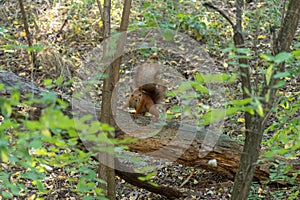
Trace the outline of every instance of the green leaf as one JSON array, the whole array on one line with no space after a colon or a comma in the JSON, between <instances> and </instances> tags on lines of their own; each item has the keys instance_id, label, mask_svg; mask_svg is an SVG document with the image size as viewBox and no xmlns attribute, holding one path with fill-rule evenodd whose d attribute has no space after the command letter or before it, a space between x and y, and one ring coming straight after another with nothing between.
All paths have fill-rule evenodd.
<instances>
[{"instance_id":1,"label":"green leaf","mask_svg":"<svg viewBox=\"0 0 300 200\"><path fill-rule=\"evenodd\" d=\"M257 99L256 98L254 103L255 107L255 110L260 117L263 117L264 116L264 112L262 103Z\"/></svg>"},{"instance_id":2,"label":"green leaf","mask_svg":"<svg viewBox=\"0 0 300 200\"><path fill-rule=\"evenodd\" d=\"M16 90L12 92L11 96L11 100L15 103L16 101L16 103L20 101L20 95L19 91L16 91Z\"/></svg>"},{"instance_id":3,"label":"green leaf","mask_svg":"<svg viewBox=\"0 0 300 200\"><path fill-rule=\"evenodd\" d=\"M5 114L8 116L10 116L12 112L12 107L8 102L4 102L3 106L4 108Z\"/></svg>"},{"instance_id":4,"label":"green leaf","mask_svg":"<svg viewBox=\"0 0 300 200\"><path fill-rule=\"evenodd\" d=\"M206 125L212 123L217 122L225 118L225 116L231 115L237 111L238 111L238 108L229 108L227 109L216 109L209 112L201 117L200 117L202 120L200 122L201 125Z\"/></svg>"},{"instance_id":5,"label":"green leaf","mask_svg":"<svg viewBox=\"0 0 300 200\"><path fill-rule=\"evenodd\" d=\"M196 74L195 79L197 82L202 83L204 82L204 78L203 78L202 74Z\"/></svg>"},{"instance_id":6,"label":"green leaf","mask_svg":"<svg viewBox=\"0 0 300 200\"><path fill-rule=\"evenodd\" d=\"M287 71L283 72L280 72L274 75L274 78L278 78L289 77L290 75L291 74Z\"/></svg>"},{"instance_id":7,"label":"green leaf","mask_svg":"<svg viewBox=\"0 0 300 200\"><path fill-rule=\"evenodd\" d=\"M207 93L205 94L209 93L209 90L208 89L197 82L191 81L193 82L190 82L193 87L194 88L199 92L203 93Z\"/></svg>"},{"instance_id":8,"label":"green leaf","mask_svg":"<svg viewBox=\"0 0 300 200\"><path fill-rule=\"evenodd\" d=\"M77 185L78 186L78 190L83 192L87 192L95 187L95 183L91 182L86 182L84 178L83 177L81 178L80 179Z\"/></svg>"},{"instance_id":9,"label":"green leaf","mask_svg":"<svg viewBox=\"0 0 300 200\"><path fill-rule=\"evenodd\" d=\"M34 180L33 182L37 187L39 191L39 192L44 193L48 191L44 189L46 188L44 188L42 182L38 180Z\"/></svg>"},{"instance_id":10,"label":"green leaf","mask_svg":"<svg viewBox=\"0 0 300 200\"><path fill-rule=\"evenodd\" d=\"M294 56L294 57L298 58L296 57L300 57L300 49L296 49L298 50L292 51L292 53Z\"/></svg>"},{"instance_id":11,"label":"green leaf","mask_svg":"<svg viewBox=\"0 0 300 200\"><path fill-rule=\"evenodd\" d=\"M4 44L5 50L16 49L27 49L28 46L26 45L16 45L6 44L5 46Z\"/></svg>"},{"instance_id":12,"label":"green leaf","mask_svg":"<svg viewBox=\"0 0 300 200\"><path fill-rule=\"evenodd\" d=\"M238 75L237 73L233 73L233 75L232 73L230 77L227 81L228 83L232 83L237 79Z\"/></svg>"},{"instance_id":13,"label":"green leaf","mask_svg":"<svg viewBox=\"0 0 300 200\"><path fill-rule=\"evenodd\" d=\"M277 88L276 89L281 87L285 85L286 83L286 81L282 80L278 81L279 82L275 85L271 87L273 88Z\"/></svg>"},{"instance_id":14,"label":"green leaf","mask_svg":"<svg viewBox=\"0 0 300 200\"><path fill-rule=\"evenodd\" d=\"M187 91L191 89L191 84L188 82L181 82L181 83L178 89L178 92L183 92Z\"/></svg>"},{"instance_id":15,"label":"green leaf","mask_svg":"<svg viewBox=\"0 0 300 200\"><path fill-rule=\"evenodd\" d=\"M36 121L25 121L25 123L24 121L25 125L29 130L33 130L40 129L44 128L44 127L40 122Z\"/></svg>"},{"instance_id":16,"label":"green leaf","mask_svg":"<svg viewBox=\"0 0 300 200\"><path fill-rule=\"evenodd\" d=\"M47 103L51 103L56 102L57 97L55 93L53 92L50 92L46 93L42 93L42 97L43 96L41 100L42 102Z\"/></svg>"},{"instance_id":17,"label":"green leaf","mask_svg":"<svg viewBox=\"0 0 300 200\"><path fill-rule=\"evenodd\" d=\"M55 143L56 146L61 147L66 147L66 144L64 140L62 139L57 139Z\"/></svg>"},{"instance_id":18,"label":"green leaf","mask_svg":"<svg viewBox=\"0 0 300 200\"><path fill-rule=\"evenodd\" d=\"M261 56L259 57L267 61L274 61L274 57L271 55L263 54L258 55Z\"/></svg>"},{"instance_id":19,"label":"green leaf","mask_svg":"<svg viewBox=\"0 0 300 200\"><path fill-rule=\"evenodd\" d=\"M56 86L57 86L61 85L64 79L62 78L64 77L58 77L56 80Z\"/></svg>"},{"instance_id":20,"label":"green leaf","mask_svg":"<svg viewBox=\"0 0 300 200\"><path fill-rule=\"evenodd\" d=\"M12 193L12 194L17 196L20 195L20 189L14 184L10 184L9 187Z\"/></svg>"},{"instance_id":21,"label":"green leaf","mask_svg":"<svg viewBox=\"0 0 300 200\"><path fill-rule=\"evenodd\" d=\"M250 66L246 64L239 64L239 67L244 68L248 68Z\"/></svg>"},{"instance_id":22,"label":"green leaf","mask_svg":"<svg viewBox=\"0 0 300 200\"><path fill-rule=\"evenodd\" d=\"M70 105L68 103L60 99L57 99L57 102L62 108L66 108Z\"/></svg>"},{"instance_id":23,"label":"green leaf","mask_svg":"<svg viewBox=\"0 0 300 200\"><path fill-rule=\"evenodd\" d=\"M5 39L5 33L8 32L7 30L2 27L0 27L0 35L2 35Z\"/></svg>"},{"instance_id":24,"label":"green leaf","mask_svg":"<svg viewBox=\"0 0 300 200\"><path fill-rule=\"evenodd\" d=\"M271 90L269 88L265 95L265 101L268 102L269 102L270 98L270 94Z\"/></svg>"},{"instance_id":25,"label":"green leaf","mask_svg":"<svg viewBox=\"0 0 300 200\"><path fill-rule=\"evenodd\" d=\"M291 54L286 52L282 52L278 54L274 57L274 62L277 63L279 63L287 61L291 56Z\"/></svg>"},{"instance_id":26,"label":"green leaf","mask_svg":"<svg viewBox=\"0 0 300 200\"><path fill-rule=\"evenodd\" d=\"M76 146L74 145L78 144L78 139L76 138L71 138L73 139L69 139L67 143L69 146Z\"/></svg>"},{"instance_id":27,"label":"green leaf","mask_svg":"<svg viewBox=\"0 0 300 200\"><path fill-rule=\"evenodd\" d=\"M174 105L172 108L172 112L175 113L180 113L181 111L181 109L179 105Z\"/></svg>"},{"instance_id":28,"label":"green leaf","mask_svg":"<svg viewBox=\"0 0 300 200\"><path fill-rule=\"evenodd\" d=\"M13 197L14 196L10 193L6 191L2 191L2 197L9 199Z\"/></svg>"},{"instance_id":29,"label":"green leaf","mask_svg":"<svg viewBox=\"0 0 300 200\"><path fill-rule=\"evenodd\" d=\"M166 41L170 41L174 40L174 38L175 34L173 30L169 29L163 29L161 32L161 33L166 40Z\"/></svg>"},{"instance_id":30,"label":"green leaf","mask_svg":"<svg viewBox=\"0 0 300 200\"><path fill-rule=\"evenodd\" d=\"M93 180L98 177L97 176L97 175L95 171L85 166L81 166L79 170L79 171L83 173L85 178L89 180Z\"/></svg>"},{"instance_id":31,"label":"green leaf","mask_svg":"<svg viewBox=\"0 0 300 200\"><path fill-rule=\"evenodd\" d=\"M252 52L251 49L247 48L238 48L237 47L236 52L243 54L250 54Z\"/></svg>"},{"instance_id":32,"label":"green leaf","mask_svg":"<svg viewBox=\"0 0 300 200\"><path fill-rule=\"evenodd\" d=\"M241 111L251 113L249 114L254 115L255 111L254 111L253 107L247 106L245 107L241 107L240 109Z\"/></svg>"},{"instance_id":33,"label":"green leaf","mask_svg":"<svg viewBox=\"0 0 300 200\"><path fill-rule=\"evenodd\" d=\"M36 51L40 52L43 51L43 46L30 46L32 47L28 47L27 50L29 52Z\"/></svg>"},{"instance_id":34,"label":"green leaf","mask_svg":"<svg viewBox=\"0 0 300 200\"><path fill-rule=\"evenodd\" d=\"M38 173L33 171L29 171L24 173L21 175L23 177L34 181L39 179L43 179L44 177L45 176L41 173Z\"/></svg>"},{"instance_id":35,"label":"green leaf","mask_svg":"<svg viewBox=\"0 0 300 200\"><path fill-rule=\"evenodd\" d=\"M53 81L52 79L45 79L44 81L44 85L47 86L52 85Z\"/></svg>"},{"instance_id":36,"label":"green leaf","mask_svg":"<svg viewBox=\"0 0 300 200\"><path fill-rule=\"evenodd\" d=\"M42 149L39 149L35 151L35 155L45 156L48 155L48 151L44 148L40 148Z\"/></svg>"},{"instance_id":37,"label":"green leaf","mask_svg":"<svg viewBox=\"0 0 300 200\"><path fill-rule=\"evenodd\" d=\"M223 83L228 80L230 79L230 74L224 73L220 73L216 74L202 74L202 78L203 78L205 83Z\"/></svg>"},{"instance_id":38,"label":"green leaf","mask_svg":"<svg viewBox=\"0 0 300 200\"><path fill-rule=\"evenodd\" d=\"M0 160L4 162L8 162L9 158L7 148L3 147L0 147L0 157L1 159Z\"/></svg>"},{"instance_id":39,"label":"green leaf","mask_svg":"<svg viewBox=\"0 0 300 200\"><path fill-rule=\"evenodd\" d=\"M88 197L85 197L81 200L94 200L95 198L91 196L86 196Z\"/></svg>"},{"instance_id":40,"label":"green leaf","mask_svg":"<svg viewBox=\"0 0 300 200\"><path fill-rule=\"evenodd\" d=\"M238 100L234 100L229 102L228 104L230 104L238 106L243 106L252 102L252 98L245 98L247 99Z\"/></svg>"},{"instance_id":41,"label":"green leaf","mask_svg":"<svg viewBox=\"0 0 300 200\"><path fill-rule=\"evenodd\" d=\"M278 155L276 153L271 151L268 151L264 153L263 152L262 157L263 157L271 159L272 158L276 155Z\"/></svg>"},{"instance_id":42,"label":"green leaf","mask_svg":"<svg viewBox=\"0 0 300 200\"><path fill-rule=\"evenodd\" d=\"M138 177L139 180L143 181L147 181L153 179L153 178L156 174L156 172L150 172L152 173L147 173L146 175L142 177Z\"/></svg>"},{"instance_id":43,"label":"green leaf","mask_svg":"<svg viewBox=\"0 0 300 200\"><path fill-rule=\"evenodd\" d=\"M270 65L266 71L266 75L265 73L266 77L266 81L267 85L269 85L273 72L273 65Z\"/></svg>"},{"instance_id":44,"label":"green leaf","mask_svg":"<svg viewBox=\"0 0 300 200\"><path fill-rule=\"evenodd\" d=\"M31 141L29 145L31 146L29 147L32 147L36 149L38 149L42 147L43 143L40 139L33 139L35 140Z\"/></svg>"},{"instance_id":45,"label":"green leaf","mask_svg":"<svg viewBox=\"0 0 300 200\"><path fill-rule=\"evenodd\" d=\"M109 124L103 123L101 125L101 129L104 131L111 132L115 130L114 127L110 126ZM96 130L100 130L96 127L100 127L99 126L97 122L95 122L91 124L95 124L96 128Z\"/></svg>"}]
</instances>

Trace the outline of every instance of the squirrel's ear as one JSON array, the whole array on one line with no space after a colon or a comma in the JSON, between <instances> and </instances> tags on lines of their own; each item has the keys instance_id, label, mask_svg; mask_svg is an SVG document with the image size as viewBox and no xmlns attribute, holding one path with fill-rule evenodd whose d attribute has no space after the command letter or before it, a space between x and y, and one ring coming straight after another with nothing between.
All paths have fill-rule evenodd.
<instances>
[{"instance_id":1,"label":"squirrel's ear","mask_svg":"<svg viewBox=\"0 0 300 200\"><path fill-rule=\"evenodd\" d=\"M142 92L142 86L139 86L138 90L141 92Z\"/></svg>"}]
</instances>

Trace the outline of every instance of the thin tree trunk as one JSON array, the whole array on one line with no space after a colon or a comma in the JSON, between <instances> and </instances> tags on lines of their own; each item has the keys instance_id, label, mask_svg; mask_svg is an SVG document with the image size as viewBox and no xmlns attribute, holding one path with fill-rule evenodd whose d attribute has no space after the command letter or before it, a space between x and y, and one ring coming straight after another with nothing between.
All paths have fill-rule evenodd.
<instances>
[{"instance_id":1,"label":"thin tree trunk","mask_svg":"<svg viewBox=\"0 0 300 200\"><path fill-rule=\"evenodd\" d=\"M104 17L102 5L100 1L101 0L97 0L97 3L101 18L101 19L104 24Z\"/></svg>"},{"instance_id":2,"label":"thin tree trunk","mask_svg":"<svg viewBox=\"0 0 300 200\"><path fill-rule=\"evenodd\" d=\"M106 72L109 78L105 79L104 82L102 97L101 118L100 117L101 122L110 124L111 126L115 126L115 122L113 117L114 115L111 108L112 93L115 86L119 79L119 73L122 56L118 57L111 65L107 67ZM103 164L104 159L109 167L105 168L102 164L99 171L104 174L104 177L106 173L106 177L107 185L107 197L110 199L115 199L115 189L114 185L115 177L114 170L110 167L114 167L114 156L106 154L101 159ZM126 31L129 23L129 19L131 4L131 0L125 0L123 10L122 19L120 27L120 32ZM124 47L126 39L126 34L121 33L119 39L117 40L117 44L116 55L122 55L123 53ZM106 31L107 27L111 27L108 21L108 6L109 6L107 2L105 2L104 7L105 8L104 15L104 21L105 27L104 25ZM109 52L110 46L106 46L108 51L105 52ZM106 32L104 36L107 36L111 34ZM113 146L109 146L110 149Z\"/></svg>"},{"instance_id":3,"label":"thin tree trunk","mask_svg":"<svg viewBox=\"0 0 300 200\"><path fill-rule=\"evenodd\" d=\"M123 56L121 56L118 58L112 63L111 68L111 75L110 73L111 81L110 100L115 100L113 99L112 98L112 93L115 86L119 79L119 74L122 57ZM131 0L125 0L123 9L121 25L120 26L120 32L125 31L127 31L127 28L129 23L129 19L131 4ZM126 42L126 34L121 33L121 37L118 39L117 44L117 55L121 55L123 54L125 42ZM108 197L111 199L115 199L116 194L115 193L115 187L108 187ZM115 113L112 113L112 110L110 110L111 114L110 116L109 123L112 126L116 127L116 124L114 120ZM110 181L114 183L115 179L115 171L111 171L111 174L109 175ZM115 163L114 158L115 157L111 156L107 159L109 159L109 163ZM116 105L115 103L111 104L110 102L110 109L112 105L114 106ZM117 109L113 109L114 111Z\"/></svg>"},{"instance_id":4,"label":"thin tree trunk","mask_svg":"<svg viewBox=\"0 0 300 200\"><path fill-rule=\"evenodd\" d=\"M107 184L101 184L100 186L106 193L107 198L113 200L116 198L115 189L115 182L114 159L114 155L111 155L106 152L102 152L99 156L100 165L99 166L99 178L106 181ZM112 84L112 80L108 77L103 81L102 100L100 122L110 124L111 118L111 108ZM105 0L104 3L103 26L104 24L104 39L109 39L111 30L110 25L110 18L111 4L111 0ZM108 60L110 49L109 43L106 44L108 45L104 47L104 60ZM108 75L112 75L112 70L111 66L106 66L106 71L104 72ZM108 148L112 148L111 144L102 144Z\"/></svg>"},{"instance_id":5,"label":"thin tree trunk","mask_svg":"<svg viewBox=\"0 0 300 200\"><path fill-rule=\"evenodd\" d=\"M114 88L116 83L118 82L119 78L120 64L121 66L122 56L124 51L124 47L126 42L126 37L127 35L125 31L127 31L128 26L129 22L129 18L131 6L131 0L125 0L122 14L122 18L120 28L119 27L120 36L117 41L117 50L116 54L119 55L120 55L112 64L112 87ZM115 118L111 118L110 125L111 123L114 127L116 125L114 119ZM117 104L115 103L111 104L114 106ZM114 107L113 111L117 110ZM113 113L113 116L115 116L115 113ZM117 99L113 99L111 100L115 100Z\"/></svg>"},{"instance_id":6,"label":"thin tree trunk","mask_svg":"<svg viewBox=\"0 0 300 200\"><path fill-rule=\"evenodd\" d=\"M31 34L29 30L28 22L25 9L24 7L23 0L18 0L20 8L22 15L24 27L26 35L27 43L28 43L28 47L31 48L33 46L32 43L32 39ZM28 60L31 60L33 65L33 69L37 69L38 67L38 65L36 55L34 51L32 49L30 52L30 59Z\"/></svg>"},{"instance_id":7,"label":"thin tree trunk","mask_svg":"<svg viewBox=\"0 0 300 200\"><path fill-rule=\"evenodd\" d=\"M246 125L246 137L244 147L239 164L238 170L235 179L234 186L232 194L232 199L235 200L247 199L249 194L250 188L255 170L257 165L257 161L259 157L260 147L265 127L265 122L269 115L263 117L256 114L254 115L246 115L245 121ZM300 0L290 0L289 8L286 14L275 44L275 54L285 51L289 51L290 46L293 38L295 34L299 19L300 9ZM266 97L269 93L269 101L263 103L266 113L270 112L275 100L275 96L277 89L271 87L276 84L278 80L273 77L270 85L265 85L262 94L259 96ZM242 13L238 10L242 8L243 0L237 0L237 13ZM273 73L274 75L279 71L284 71L284 63L279 63L278 70ZM242 81L243 87L247 88L247 86ZM235 37L235 43L237 46L236 39L236 34ZM252 90L249 90L250 95Z\"/></svg>"}]
</instances>

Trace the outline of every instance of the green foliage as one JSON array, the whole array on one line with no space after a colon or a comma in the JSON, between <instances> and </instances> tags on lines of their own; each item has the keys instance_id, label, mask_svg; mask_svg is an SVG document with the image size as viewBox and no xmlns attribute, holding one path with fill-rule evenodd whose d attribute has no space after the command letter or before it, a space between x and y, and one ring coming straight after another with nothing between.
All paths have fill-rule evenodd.
<instances>
[{"instance_id":1,"label":"green foliage","mask_svg":"<svg viewBox=\"0 0 300 200\"><path fill-rule=\"evenodd\" d=\"M291 92L279 92L280 96L279 102L273 110L274 116L273 123L264 131L269 134L265 136L268 139L262 143L269 149L260 156L262 160L267 159L273 161L273 165L270 170L270 175L269 179L266 183L277 181L287 182L293 184L298 184L296 179L299 175L300 171L294 170L293 165L293 161L299 157L300 147L300 118L299 114L300 106L300 98L299 96L300 92L291 88ZM263 72L265 76L266 84L271 86L269 88L277 88L281 87L285 90L284 86L291 87L285 83L290 80L294 80L295 76L299 76L299 54L298 56L299 47L297 43L295 46L295 50L290 53L284 52L278 54L274 56L266 54L261 54L260 56L264 61L266 68ZM299 192L299 188L292 187L287 191L281 192L283 191L274 192L273 196L277 198L285 194L285 198L287 192L289 195L289 199L297 199ZM277 72L277 67L284 61L286 65L286 70L282 72ZM270 85L272 79L278 79L278 83L275 85ZM291 161L289 164L287 161L282 161L281 157ZM266 101L270 98L266 95Z\"/></svg>"},{"instance_id":2,"label":"green foliage","mask_svg":"<svg viewBox=\"0 0 300 200\"><path fill-rule=\"evenodd\" d=\"M201 111L205 113L204 115L200 115L200 125L207 125L211 123L217 122L225 118L223 117L236 115L237 112L247 112L253 115L255 112L261 116L264 116L263 108L262 107L261 98L255 97L239 100L235 100L226 102L223 98L224 103L219 105L219 108L214 108L211 106L203 106ZM230 84L234 82L237 76L236 74L231 75L219 73L220 74L197 74L195 77L195 81L191 81L190 84L193 88L199 94L206 94L211 95L220 91L213 91L203 85L210 84Z\"/></svg>"},{"instance_id":3,"label":"green foliage","mask_svg":"<svg viewBox=\"0 0 300 200\"><path fill-rule=\"evenodd\" d=\"M5 33L8 32L5 28L1 27L0 28L0 34L2 37L6 37Z\"/></svg>"},{"instance_id":4,"label":"green foliage","mask_svg":"<svg viewBox=\"0 0 300 200\"><path fill-rule=\"evenodd\" d=\"M4 48L7 50L25 49L29 52L35 51L40 52L43 50L43 46L35 45L34 45L30 47L27 46L29 45L19 45L11 44L7 44L3 46L5 47Z\"/></svg>"},{"instance_id":5,"label":"green foliage","mask_svg":"<svg viewBox=\"0 0 300 200\"><path fill-rule=\"evenodd\" d=\"M41 197L50 193L51 189L47 186L48 184L50 173L56 173L52 170L61 170L65 169L66 188L70 187L71 191L84 198L88 197L94 199L104 199L103 192L98 188L97 183L103 183L103 181L98 179L96 175L96 169L97 163L91 160L93 154L78 149L77 144L79 140L78 131L93 130L88 125L75 128L73 119L63 114L62 110L68 106L66 103L59 99L52 93L47 93L41 94L41 99L34 98L29 95L27 100L21 102L20 94L17 89L5 89L11 92L10 97L4 96L0 96L0 102L1 114L4 118L0 127L0 159L2 162L0 176L0 189L2 198L10 198L24 196L29 192L27 188L33 188L30 190L36 190L36 194ZM47 106L42 111L42 116L38 119L31 119L29 115L31 107L38 104ZM103 124L97 123L103 132L112 131L111 127ZM50 86L53 81L47 80ZM1 90L4 89L3 85L0 85ZM102 139L106 134L102 134Z\"/></svg>"},{"instance_id":6,"label":"green foliage","mask_svg":"<svg viewBox=\"0 0 300 200\"><path fill-rule=\"evenodd\" d=\"M285 162L280 161L277 157L282 156L289 160L293 161L299 157L300 149L300 118L298 114L300 107L300 99L299 92L296 92L291 95L283 96L280 102L276 108L276 120L267 128L266 133L271 134L272 132L272 137L263 144L268 145L268 150L261 156L263 160L264 159L274 160L272 169L271 170L270 179L266 182L271 182L277 180L297 184L296 179L300 174L300 170L296 171L293 168L292 161L289 165ZM292 187L288 192L290 195L289 199L297 199L299 192L299 188ZM292 171L293 171L292 176L287 175Z\"/></svg>"},{"instance_id":7,"label":"green foliage","mask_svg":"<svg viewBox=\"0 0 300 200\"><path fill-rule=\"evenodd\" d=\"M217 35L218 39L222 40L225 39L219 36L220 32L219 29L223 24L209 23L210 20L216 16L212 15L207 15L204 11L204 9L200 2L196 2L196 6L194 2L178 1L162 1L152 0L150 1L145 1L138 9L138 14L135 18L135 21L131 24L129 29L133 29L149 27L153 27L160 28L163 30L170 30L179 31L183 32L199 41L213 42L214 43L213 39ZM215 45L213 43L212 47Z\"/></svg>"},{"instance_id":8,"label":"green foliage","mask_svg":"<svg viewBox=\"0 0 300 200\"><path fill-rule=\"evenodd\" d=\"M233 66L238 66L242 68L248 68L249 66L238 62L238 59L244 58L245 59L251 59L252 57L253 51L251 49L247 48L237 48L233 45L235 44L230 44L229 47L226 48L222 51L229 54L228 55L230 61L227 63Z\"/></svg>"},{"instance_id":9,"label":"green foliage","mask_svg":"<svg viewBox=\"0 0 300 200\"><path fill-rule=\"evenodd\" d=\"M191 33L191 34L195 39L200 40L205 36L207 35L207 26L205 22L201 21L199 16L197 15L186 14L182 13L178 13L176 16L176 17L179 22L178 28Z\"/></svg>"}]
</instances>

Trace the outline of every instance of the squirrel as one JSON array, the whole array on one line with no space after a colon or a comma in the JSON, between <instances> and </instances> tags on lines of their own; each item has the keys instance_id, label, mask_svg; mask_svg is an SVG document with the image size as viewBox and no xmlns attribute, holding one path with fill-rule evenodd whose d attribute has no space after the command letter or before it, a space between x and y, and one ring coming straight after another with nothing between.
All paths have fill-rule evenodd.
<instances>
[{"instance_id":1,"label":"squirrel","mask_svg":"<svg viewBox=\"0 0 300 200\"><path fill-rule=\"evenodd\" d=\"M159 110L154 105L159 103L165 98L166 87L162 85L162 80L158 77L162 73L162 69L159 65L149 64L145 64L140 66L136 69L136 73L134 79L135 88L131 94L127 102L123 105L121 109L124 109L128 107L133 107L136 111L133 117L137 117L140 114L145 115L146 111L153 115L156 121L159 117Z\"/></svg>"}]
</instances>

